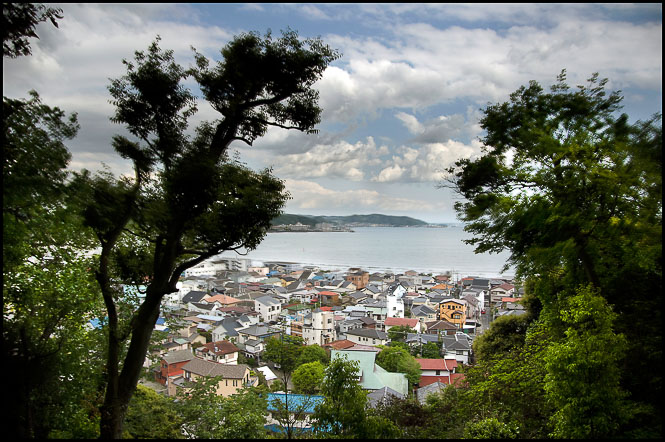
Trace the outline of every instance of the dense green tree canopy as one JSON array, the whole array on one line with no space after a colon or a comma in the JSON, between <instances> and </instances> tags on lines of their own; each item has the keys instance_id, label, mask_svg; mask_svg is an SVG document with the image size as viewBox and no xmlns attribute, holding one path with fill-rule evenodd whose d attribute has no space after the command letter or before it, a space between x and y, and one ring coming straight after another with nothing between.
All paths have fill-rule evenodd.
<instances>
[{"instance_id":1,"label":"dense green tree canopy","mask_svg":"<svg viewBox=\"0 0 665 442\"><path fill-rule=\"evenodd\" d=\"M625 336L627 348L623 356L613 352L615 366L620 366L619 385L608 386L611 399L606 402L594 390L576 389L575 403L584 404L584 410L575 410L587 423L598 420L586 434L609 436L662 435L662 425L656 417L661 414L662 370L662 130L660 113L647 120L630 123L628 115L620 113L622 97L619 92L606 93L607 80L593 74L586 84L570 90L563 71L549 93L534 81L514 92L508 102L488 105L480 124L486 132L482 154L476 158L459 160L450 170L450 183L464 199L456 204L456 211L475 237L467 242L475 245L478 252L510 251L509 264L514 264L528 292L529 329L538 324L552 342L546 371L549 379L564 378L565 349L580 343L571 338L571 326L566 313L571 299L577 299L579 290L588 287L604 299L617 318L611 331L598 332L602 336ZM516 320L501 323L477 344L481 358L489 361L493 355L524 351L525 347L520 344L525 327ZM567 434L564 429L575 425L571 416L557 413L557 434ZM577 353L576 367L592 366L597 357L593 352ZM621 391L627 392L634 413L626 419ZM611 414L620 428L604 425ZM556 403L563 407L566 396L561 388L562 397Z\"/></svg>"}]
</instances>

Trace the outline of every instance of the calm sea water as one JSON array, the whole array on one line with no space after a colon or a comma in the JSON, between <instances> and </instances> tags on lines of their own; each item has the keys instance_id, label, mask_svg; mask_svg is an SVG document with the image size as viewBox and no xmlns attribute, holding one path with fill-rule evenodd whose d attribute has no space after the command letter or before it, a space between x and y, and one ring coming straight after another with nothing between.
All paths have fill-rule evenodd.
<instances>
[{"instance_id":1,"label":"calm sea water","mask_svg":"<svg viewBox=\"0 0 665 442\"><path fill-rule=\"evenodd\" d=\"M515 271L511 269L502 274L501 270L508 257L508 253L494 254L474 254L472 246L463 243L463 239L470 239L470 234L463 231L462 226L450 226L446 228L372 227L354 228L354 232L281 232L269 233L260 245L243 257L258 261L281 261L301 263L307 265L316 265L328 270L346 270L350 267L359 267L370 272L380 271L403 272L407 270L413 270L425 273L442 273L448 271L461 278L466 276L491 277L513 277ZM224 252L222 256L239 256L234 252Z\"/></svg>"}]
</instances>

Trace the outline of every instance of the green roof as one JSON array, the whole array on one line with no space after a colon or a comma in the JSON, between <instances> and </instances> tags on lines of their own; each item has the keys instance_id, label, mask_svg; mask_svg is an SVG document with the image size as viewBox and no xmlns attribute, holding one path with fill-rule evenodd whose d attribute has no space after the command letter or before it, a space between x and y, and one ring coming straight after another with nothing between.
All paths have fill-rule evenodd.
<instances>
[{"instance_id":1,"label":"green roof","mask_svg":"<svg viewBox=\"0 0 665 442\"><path fill-rule=\"evenodd\" d=\"M363 389L370 390L377 390L384 387L388 387L404 395L408 395L408 381L405 374L401 373L392 373L387 371L375 363L376 352L372 351L336 350L331 350L331 360L337 357L345 357L349 360L358 361L361 375L360 383Z\"/></svg>"}]
</instances>

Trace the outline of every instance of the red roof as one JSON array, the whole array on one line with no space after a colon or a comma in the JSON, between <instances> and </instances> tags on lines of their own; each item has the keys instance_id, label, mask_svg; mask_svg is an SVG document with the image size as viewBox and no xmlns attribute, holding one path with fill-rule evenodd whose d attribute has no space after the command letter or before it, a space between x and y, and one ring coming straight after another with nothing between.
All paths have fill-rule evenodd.
<instances>
[{"instance_id":1,"label":"red roof","mask_svg":"<svg viewBox=\"0 0 665 442\"><path fill-rule=\"evenodd\" d=\"M421 370L446 370L450 371L454 370L457 366L457 361L454 359L420 359L416 358L416 361L420 364Z\"/></svg>"},{"instance_id":2,"label":"red roof","mask_svg":"<svg viewBox=\"0 0 665 442\"><path fill-rule=\"evenodd\" d=\"M323 311L332 311L332 307L328 306L323 306L319 308Z\"/></svg>"},{"instance_id":3,"label":"red roof","mask_svg":"<svg viewBox=\"0 0 665 442\"><path fill-rule=\"evenodd\" d=\"M501 300L503 302L514 302L521 301L521 298L507 297L502 297Z\"/></svg>"},{"instance_id":4,"label":"red roof","mask_svg":"<svg viewBox=\"0 0 665 442\"><path fill-rule=\"evenodd\" d=\"M324 347L331 347L334 349L339 350L348 348L354 346L355 344L354 342L344 339L346 340L340 340L334 341L328 344L325 344Z\"/></svg>"},{"instance_id":5,"label":"red roof","mask_svg":"<svg viewBox=\"0 0 665 442\"><path fill-rule=\"evenodd\" d=\"M330 291L321 291L317 294L325 296L339 296L339 293L334 292Z\"/></svg>"},{"instance_id":6,"label":"red roof","mask_svg":"<svg viewBox=\"0 0 665 442\"><path fill-rule=\"evenodd\" d=\"M384 326L408 326L414 328L418 324L419 320L416 318L403 318L387 317L384 322Z\"/></svg>"}]
</instances>

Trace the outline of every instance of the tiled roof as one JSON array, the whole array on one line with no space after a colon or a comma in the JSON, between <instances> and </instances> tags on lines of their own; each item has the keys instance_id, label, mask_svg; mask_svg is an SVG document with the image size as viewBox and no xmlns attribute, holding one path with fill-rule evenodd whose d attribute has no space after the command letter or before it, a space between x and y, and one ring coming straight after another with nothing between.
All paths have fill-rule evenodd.
<instances>
[{"instance_id":1,"label":"tiled roof","mask_svg":"<svg viewBox=\"0 0 665 442\"><path fill-rule=\"evenodd\" d=\"M422 370L446 370L450 371L454 369L458 366L456 359L437 359L427 358L429 359L416 358L416 360L419 364Z\"/></svg>"},{"instance_id":2,"label":"tiled roof","mask_svg":"<svg viewBox=\"0 0 665 442\"><path fill-rule=\"evenodd\" d=\"M239 364L235 365L223 364L209 361L196 357L183 366L183 370L202 376L211 377L221 376L222 378L229 379L241 379L245 376L246 372L249 368L249 366L245 364Z\"/></svg>"},{"instance_id":3,"label":"tiled roof","mask_svg":"<svg viewBox=\"0 0 665 442\"><path fill-rule=\"evenodd\" d=\"M195 358L190 349L184 350L178 350L166 353L162 358L169 364L173 364L175 363L182 362L190 360Z\"/></svg>"},{"instance_id":4,"label":"tiled roof","mask_svg":"<svg viewBox=\"0 0 665 442\"><path fill-rule=\"evenodd\" d=\"M384 326L408 326L414 328L418 324L419 320L415 318L411 319L412 318L405 318L387 317L384 322Z\"/></svg>"},{"instance_id":5,"label":"tiled roof","mask_svg":"<svg viewBox=\"0 0 665 442\"><path fill-rule=\"evenodd\" d=\"M239 350L232 342L225 340L208 343L200 347L199 351L206 353L211 352L217 355L222 355L232 353L239 351Z\"/></svg>"}]
</instances>

